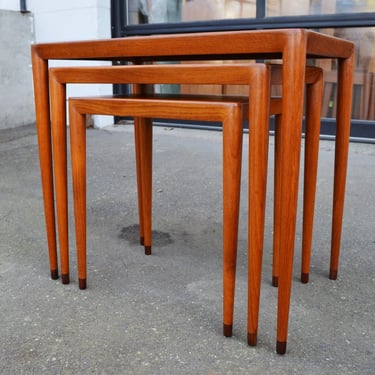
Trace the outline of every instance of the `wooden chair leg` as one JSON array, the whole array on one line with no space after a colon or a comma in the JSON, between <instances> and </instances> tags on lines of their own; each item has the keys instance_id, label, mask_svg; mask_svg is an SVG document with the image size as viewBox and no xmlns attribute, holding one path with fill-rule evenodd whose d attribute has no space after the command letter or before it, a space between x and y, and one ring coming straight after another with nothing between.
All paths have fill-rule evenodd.
<instances>
[{"instance_id":1,"label":"wooden chair leg","mask_svg":"<svg viewBox=\"0 0 375 375\"><path fill-rule=\"evenodd\" d=\"M281 129L281 115L276 115L275 120L275 137L274 166L274 204L273 227L273 265L272 284L274 287L278 287L279 267L279 254L280 250L279 233L281 212L280 211L280 169L279 165L280 157L280 146L279 142Z\"/></svg>"},{"instance_id":2,"label":"wooden chair leg","mask_svg":"<svg viewBox=\"0 0 375 375\"><path fill-rule=\"evenodd\" d=\"M270 96L269 78L268 74L253 77L251 84L251 92L256 92L256 95L250 95L249 112L249 196L248 203L249 207L248 212L249 217L248 224L248 328L247 341L249 345L254 346L257 344L257 337L259 314L262 256L263 250L264 228L265 214L266 192L268 153L268 144L269 140L268 131L269 100Z\"/></svg>"},{"instance_id":3,"label":"wooden chair leg","mask_svg":"<svg viewBox=\"0 0 375 375\"><path fill-rule=\"evenodd\" d=\"M68 223L67 169L67 134L66 127L66 108L65 104L66 98L66 90L65 85L61 84L55 80L50 81L51 102L52 136L54 160L56 205L57 219L59 237L60 255L61 270L62 284L69 284L69 246Z\"/></svg>"},{"instance_id":4,"label":"wooden chair leg","mask_svg":"<svg viewBox=\"0 0 375 375\"><path fill-rule=\"evenodd\" d=\"M51 278L55 280L59 278L58 271L57 248L56 236L54 198L53 174L50 123L49 115L44 109L49 107L48 84L48 62L40 58L36 53L32 53L33 79L35 92L39 94L35 98L37 133L39 149L39 155L42 187L44 208L47 237L50 269Z\"/></svg>"},{"instance_id":5,"label":"wooden chair leg","mask_svg":"<svg viewBox=\"0 0 375 375\"><path fill-rule=\"evenodd\" d=\"M349 59L343 60L339 60L339 67L338 94L337 99L339 111L337 111L336 141L335 158L334 189L332 231L331 254L329 279L337 280L339 258L342 226L344 203L346 180L347 166L349 146L351 109L351 101L353 86L354 56Z\"/></svg>"},{"instance_id":6,"label":"wooden chair leg","mask_svg":"<svg viewBox=\"0 0 375 375\"><path fill-rule=\"evenodd\" d=\"M242 123L242 110L238 106L227 120L223 122L223 332L224 336L228 337L232 336L234 305L235 283L237 252L239 212L241 179L243 128Z\"/></svg>"},{"instance_id":7,"label":"wooden chair leg","mask_svg":"<svg viewBox=\"0 0 375 375\"><path fill-rule=\"evenodd\" d=\"M70 133L72 168L72 177L74 197L74 207L76 234L77 262L79 285L79 289L86 289L86 219L86 137L85 116L76 111L74 107L70 104L69 108L70 116Z\"/></svg>"},{"instance_id":8,"label":"wooden chair leg","mask_svg":"<svg viewBox=\"0 0 375 375\"><path fill-rule=\"evenodd\" d=\"M309 279L311 252L313 231L314 212L318 163L320 125L323 82L322 77L314 83L307 85L306 115L305 144L304 177L303 222L302 250L301 271L301 281L306 284Z\"/></svg>"},{"instance_id":9,"label":"wooden chair leg","mask_svg":"<svg viewBox=\"0 0 375 375\"><path fill-rule=\"evenodd\" d=\"M143 118L138 120L140 153L140 158L142 167L141 170L142 197L143 221L144 245L146 255L151 255L152 241L152 150L153 142L152 137L152 120L150 119Z\"/></svg>"}]
</instances>

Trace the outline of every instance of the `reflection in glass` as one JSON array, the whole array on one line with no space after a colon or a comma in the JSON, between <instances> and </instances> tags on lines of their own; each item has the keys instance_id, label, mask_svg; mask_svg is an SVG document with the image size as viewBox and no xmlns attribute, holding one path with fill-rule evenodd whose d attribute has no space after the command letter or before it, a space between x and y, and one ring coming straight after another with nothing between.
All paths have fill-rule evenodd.
<instances>
[{"instance_id":1,"label":"reflection in glass","mask_svg":"<svg viewBox=\"0 0 375 375\"><path fill-rule=\"evenodd\" d=\"M250 18L256 17L256 0L217 0L213 1L201 0L185 0L183 10L183 15L182 20L185 21L209 20L218 19Z\"/></svg>"},{"instance_id":2,"label":"reflection in glass","mask_svg":"<svg viewBox=\"0 0 375 375\"><path fill-rule=\"evenodd\" d=\"M256 18L256 0L128 0L129 18L129 24L156 23L211 20L243 18ZM302 15L336 14L345 13L375 12L375 0L266 0L266 17Z\"/></svg>"},{"instance_id":3,"label":"reflection in glass","mask_svg":"<svg viewBox=\"0 0 375 375\"><path fill-rule=\"evenodd\" d=\"M355 70L353 96L352 119L375 120L375 28L353 28L341 29L337 29L326 29L318 31L331 35L352 41L356 44L355 63ZM324 71L323 115L323 117L336 117L337 64L336 60L332 60L316 59L315 64L322 67Z\"/></svg>"},{"instance_id":4,"label":"reflection in glass","mask_svg":"<svg viewBox=\"0 0 375 375\"><path fill-rule=\"evenodd\" d=\"M129 24L146 23L167 23L196 21L220 19L247 18L256 18L256 0L128 0L129 18ZM353 119L375 120L375 28L338 28L336 29L319 29L320 32L350 40L356 43L356 66L353 105ZM266 13L268 17L274 16L311 15L362 12L375 12L375 0L266 0ZM336 106L336 88L337 62L333 60L318 60L311 62L324 68L324 94L323 117L334 117ZM203 91L214 94L246 94L246 87L222 87L217 86L205 87ZM198 93L202 92L202 87L162 85L157 90L161 92L190 92ZM275 91L280 92L280 87Z\"/></svg>"},{"instance_id":5,"label":"reflection in glass","mask_svg":"<svg viewBox=\"0 0 375 375\"><path fill-rule=\"evenodd\" d=\"M164 0L128 0L129 18L129 24L158 23L186 21L195 21L225 19L246 18L254 18L256 15L256 0Z\"/></svg>"},{"instance_id":6,"label":"reflection in glass","mask_svg":"<svg viewBox=\"0 0 375 375\"><path fill-rule=\"evenodd\" d=\"M375 0L267 0L266 12L268 17L279 16L304 15L333 14L363 12L375 12Z\"/></svg>"}]
</instances>

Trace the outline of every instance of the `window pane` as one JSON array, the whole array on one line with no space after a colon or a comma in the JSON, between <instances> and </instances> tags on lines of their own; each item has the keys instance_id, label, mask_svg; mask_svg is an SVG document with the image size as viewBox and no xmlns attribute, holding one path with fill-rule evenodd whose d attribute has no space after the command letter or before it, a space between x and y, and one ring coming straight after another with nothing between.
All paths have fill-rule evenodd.
<instances>
[{"instance_id":1,"label":"window pane","mask_svg":"<svg viewBox=\"0 0 375 375\"><path fill-rule=\"evenodd\" d=\"M346 29L340 28L335 29L327 29L318 31L355 42L356 46L355 61L355 70L353 94L353 98L352 119L375 120L375 28L350 28ZM337 60L332 60L317 59L314 63L324 69L324 82L323 105L323 117L335 117L336 113L337 65Z\"/></svg>"},{"instance_id":2,"label":"window pane","mask_svg":"<svg viewBox=\"0 0 375 375\"><path fill-rule=\"evenodd\" d=\"M375 0L267 0L266 12L268 17L277 16L306 15L333 14L361 12L375 12Z\"/></svg>"},{"instance_id":3,"label":"window pane","mask_svg":"<svg viewBox=\"0 0 375 375\"><path fill-rule=\"evenodd\" d=\"M355 60L355 70L353 94L352 118L358 120L375 120L375 28L339 28L335 29L321 29L319 32L353 41L356 45ZM315 65L321 67L324 71L323 96L322 117L326 117L331 118L336 117L337 73L337 60L323 59L316 59L308 62L309 65ZM213 85L209 86L187 85L181 85L181 92L187 94L195 93L241 95L247 95L249 89L245 86L225 86ZM281 87L273 87L272 93L275 95L281 95ZM226 63L217 61L214 63Z\"/></svg>"},{"instance_id":4,"label":"window pane","mask_svg":"<svg viewBox=\"0 0 375 375\"><path fill-rule=\"evenodd\" d=\"M129 18L129 24L158 23L227 19L244 18L255 18L256 14L256 0L128 0ZM266 0L266 13L267 17L280 16L305 15L333 14L363 12L375 12L375 0Z\"/></svg>"},{"instance_id":5,"label":"window pane","mask_svg":"<svg viewBox=\"0 0 375 375\"><path fill-rule=\"evenodd\" d=\"M128 4L129 10L129 24L150 23L164 23L171 22L213 20L224 19L247 18L254 18L256 15L256 0L213 0L209 1L205 0L129 0Z\"/></svg>"},{"instance_id":6,"label":"window pane","mask_svg":"<svg viewBox=\"0 0 375 375\"><path fill-rule=\"evenodd\" d=\"M129 18L129 24L144 23L167 23L185 21L196 21L220 19L255 18L256 14L256 0L128 0ZM353 101L353 119L366 120L375 120L375 27L370 28L351 28L321 29L320 32L350 40L356 43L356 54L355 77ZM266 7L267 16L279 16L333 14L360 12L375 12L375 0L266 0ZM323 117L336 117L336 88L337 62L323 59L311 62L324 68L324 94ZM185 86L177 89L183 92L195 92L208 91L214 93L246 94L246 87L235 87L229 88L216 86L200 88ZM171 90L170 86L162 86L166 89Z\"/></svg>"}]
</instances>

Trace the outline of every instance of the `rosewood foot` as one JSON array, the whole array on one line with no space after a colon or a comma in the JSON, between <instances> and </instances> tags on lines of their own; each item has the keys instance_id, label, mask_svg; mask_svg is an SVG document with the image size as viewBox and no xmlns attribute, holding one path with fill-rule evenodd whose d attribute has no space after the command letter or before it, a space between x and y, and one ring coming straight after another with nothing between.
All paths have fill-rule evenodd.
<instances>
[{"instance_id":1,"label":"rosewood foot","mask_svg":"<svg viewBox=\"0 0 375 375\"><path fill-rule=\"evenodd\" d=\"M255 333L248 333L247 336L247 342L249 346L256 346L257 344L257 334Z\"/></svg>"},{"instance_id":2,"label":"rosewood foot","mask_svg":"<svg viewBox=\"0 0 375 375\"><path fill-rule=\"evenodd\" d=\"M70 280L69 274L62 274L61 276L62 280L62 284L69 284Z\"/></svg>"},{"instance_id":3,"label":"rosewood foot","mask_svg":"<svg viewBox=\"0 0 375 375\"><path fill-rule=\"evenodd\" d=\"M286 350L287 342L281 342L277 341L276 350L277 354L278 354L282 355L286 353Z\"/></svg>"},{"instance_id":4,"label":"rosewood foot","mask_svg":"<svg viewBox=\"0 0 375 375\"><path fill-rule=\"evenodd\" d=\"M301 282L305 284L308 283L309 279L309 274L307 273L301 273Z\"/></svg>"},{"instance_id":5,"label":"rosewood foot","mask_svg":"<svg viewBox=\"0 0 375 375\"><path fill-rule=\"evenodd\" d=\"M332 269L330 270L329 279L334 280L338 279L337 278L337 274L338 274L337 270L332 270Z\"/></svg>"},{"instance_id":6,"label":"rosewood foot","mask_svg":"<svg viewBox=\"0 0 375 375\"><path fill-rule=\"evenodd\" d=\"M51 279L54 280L58 279L59 276L58 271L57 269L53 269L55 270L51 270Z\"/></svg>"},{"instance_id":7,"label":"rosewood foot","mask_svg":"<svg viewBox=\"0 0 375 375\"><path fill-rule=\"evenodd\" d=\"M231 325L223 324L223 335L226 337L230 337L232 336L232 332L233 326Z\"/></svg>"},{"instance_id":8,"label":"rosewood foot","mask_svg":"<svg viewBox=\"0 0 375 375\"><path fill-rule=\"evenodd\" d=\"M272 279L272 286L277 287L278 287L278 278L277 276L273 276Z\"/></svg>"},{"instance_id":9,"label":"rosewood foot","mask_svg":"<svg viewBox=\"0 0 375 375\"><path fill-rule=\"evenodd\" d=\"M79 279L79 289L83 290L86 289L87 286L86 279Z\"/></svg>"}]
</instances>

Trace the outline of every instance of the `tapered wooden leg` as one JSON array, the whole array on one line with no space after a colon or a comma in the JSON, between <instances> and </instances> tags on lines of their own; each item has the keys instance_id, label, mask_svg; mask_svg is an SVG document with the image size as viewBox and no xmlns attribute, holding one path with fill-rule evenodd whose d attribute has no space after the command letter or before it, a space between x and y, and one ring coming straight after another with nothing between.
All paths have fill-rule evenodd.
<instances>
[{"instance_id":1,"label":"tapered wooden leg","mask_svg":"<svg viewBox=\"0 0 375 375\"><path fill-rule=\"evenodd\" d=\"M142 182L142 171L141 166L140 143L140 126L139 121L143 120L139 118L134 118L134 125L135 147L135 155L136 165L137 183L138 205L139 227L140 244L144 247L144 230L143 209L143 205Z\"/></svg>"},{"instance_id":2,"label":"tapered wooden leg","mask_svg":"<svg viewBox=\"0 0 375 375\"><path fill-rule=\"evenodd\" d=\"M151 119L142 118L138 120L140 149L141 170L142 196L143 219L144 241L145 254L150 256L152 245L152 123Z\"/></svg>"},{"instance_id":3,"label":"tapered wooden leg","mask_svg":"<svg viewBox=\"0 0 375 375\"><path fill-rule=\"evenodd\" d=\"M270 94L268 68L264 67L265 71L252 79L251 83L249 109L249 197L248 202L249 208L248 213L249 217L248 222L248 329L247 339L248 345L255 346L257 343L257 337L259 314L262 257L263 249L267 174L268 142L268 130L269 102Z\"/></svg>"},{"instance_id":4,"label":"tapered wooden leg","mask_svg":"<svg viewBox=\"0 0 375 375\"><path fill-rule=\"evenodd\" d=\"M54 200L53 174L52 159L51 134L49 112L48 70L48 62L42 59L32 49L32 62L35 99L36 118L38 142L42 188L47 238L51 279L58 279L58 266L57 255Z\"/></svg>"},{"instance_id":5,"label":"tapered wooden leg","mask_svg":"<svg viewBox=\"0 0 375 375\"><path fill-rule=\"evenodd\" d=\"M67 148L66 125L66 90L65 85L61 84L51 77L50 81L51 101L52 137L53 145L55 186L57 219L59 236L61 270L62 284L69 284L69 249L68 226L68 208L67 185Z\"/></svg>"},{"instance_id":6,"label":"tapered wooden leg","mask_svg":"<svg viewBox=\"0 0 375 375\"><path fill-rule=\"evenodd\" d=\"M305 142L304 177L304 192L303 215L302 257L301 264L301 281L306 284L309 279L311 252L313 231L314 213L316 186L317 178L318 160L321 110L322 104L322 75L315 83L307 85L306 98L306 119Z\"/></svg>"},{"instance_id":7,"label":"tapered wooden leg","mask_svg":"<svg viewBox=\"0 0 375 375\"><path fill-rule=\"evenodd\" d=\"M145 247L145 253L149 255L151 254L151 242L147 245L145 245L145 238L144 240L145 232L144 223L143 192L142 173L141 148L142 133L143 131L145 121L150 121L143 118L137 117L134 118L135 134L135 142L136 164L137 181L138 201L139 229L140 240L140 244ZM140 94L144 93L153 92L153 86L136 84L132 84L132 92L135 94ZM147 154L147 150L145 150L146 154L145 158L145 162L150 162L150 155ZM145 131L145 137L150 136L149 132ZM152 132L151 134L151 147L152 145ZM150 143L149 139L145 141ZM151 162L152 164L152 157Z\"/></svg>"},{"instance_id":8,"label":"tapered wooden leg","mask_svg":"<svg viewBox=\"0 0 375 375\"><path fill-rule=\"evenodd\" d=\"M77 262L79 285L80 289L86 289L86 139L85 116L78 112L70 102L70 138L71 146L72 173L74 208L75 218L76 238Z\"/></svg>"},{"instance_id":9,"label":"tapered wooden leg","mask_svg":"<svg viewBox=\"0 0 375 375\"><path fill-rule=\"evenodd\" d=\"M285 55L290 54L289 58L292 63L283 65L283 96L282 111L283 115L279 133L280 141L280 228L278 237L280 242L279 259L278 300L278 310L276 350L278 354L285 354L287 345L288 326L292 279L296 218L296 214L298 195L298 185L300 161L300 149L301 143L302 121L303 92L304 86L305 60L305 52L301 46L301 49L296 48L285 53ZM297 37L302 39L298 42L300 46L305 45L301 34ZM293 85L292 89L289 91L284 88L289 85Z\"/></svg>"},{"instance_id":10,"label":"tapered wooden leg","mask_svg":"<svg viewBox=\"0 0 375 375\"><path fill-rule=\"evenodd\" d=\"M345 60L339 60L339 68L337 96L337 115L336 138L335 161L334 189L333 202L332 240L331 245L331 257L329 278L333 280L337 279L339 259L342 227L346 181L349 142L352 100L353 83L354 55Z\"/></svg>"},{"instance_id":11,"label":"tapered wooden leg","mask_svg":"<svg viewBox=\"0 0 375 375\"><path fill-rule=\"evenodd\" d=\"M228 337L232 336L234 306L235 284L236 265L237 253L238 231L240 195L241 176L242 154L243 124L242 123L243 117L241 107L237 106L231 115L223 123L223 332L224 336Z\"/></svg>"},{"instance_id":12,"label":"tapered wooden leg","mask_svg":"<svg viewBox=\"0 0 375 375\"><path fill-rule=\"evenodd\" d=\"M274 287L278 287L278 278L280 270L279 267L279 258L280 244L279 240L280 220L281 216L280 207L280 198L281 200L280 191L280 139L281 115L276 115L275 120L275 140L274 163L274 202L273 235L273 265L272 284Z\"/></svg>"}]
</instances>

